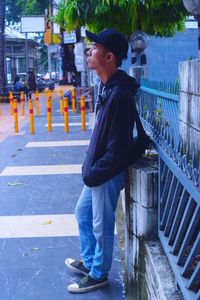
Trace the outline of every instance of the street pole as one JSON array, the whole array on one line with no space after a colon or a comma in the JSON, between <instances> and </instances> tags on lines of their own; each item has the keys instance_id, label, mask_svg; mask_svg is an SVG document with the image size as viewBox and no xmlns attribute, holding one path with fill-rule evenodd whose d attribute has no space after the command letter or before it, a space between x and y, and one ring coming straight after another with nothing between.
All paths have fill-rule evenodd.
<instances>
[{"instance_id":1,"label":"street pole","mask_svg":"<svg viewBox=\"0 0 200 300\"><path fill-rule=\"evenodd\" d=\"M187 11L192 15L193 15L196 20L198 24L198 59L200 59L200 0L183 0L183 3Z\"/></svg>"},{"instance_id":2,"label":"street pole","mask_svg":"<svg viewBox=\"0 0 200 300\"><path fill-rule=\"evenodd\" d=\"M200 59L200 20L198 20L198 59Z\"/></svg>"},{"instance_id":3,"label":"street pole","mask_svg":"<svg viewBox=\"0 0 200 300\"><path fill-rule=\"evenodd\" d=\"M27 35L27 31L25 34L25 55L26 69L26 79L28 82L28 46Z\"/></svg>"},{"instance_id":4,"label":"street pole","mask_svg":"<svg viewBox=\"0 0 200 300\"><path fill-rule=\"evenodd\" d=\"M50 76L51 79L51 70L52 72L51 63L51 57L50 46L49 44L47 48L48 56L48 72Z\"/></svg>"}]
</instances>

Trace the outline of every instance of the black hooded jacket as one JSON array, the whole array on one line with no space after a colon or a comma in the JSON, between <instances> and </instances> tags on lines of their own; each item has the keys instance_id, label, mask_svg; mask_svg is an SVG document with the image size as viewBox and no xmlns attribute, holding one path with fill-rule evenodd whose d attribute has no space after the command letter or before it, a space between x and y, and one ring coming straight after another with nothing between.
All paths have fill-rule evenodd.
<instances>
[{"instance_id":1,"label":"black hooded jacket","mask_svg":"<svg viewBox=\"0 0 200 300\"><path fill-rule=\"evenodd\" d=\"M98 186L115 176L126 169L130 165L135 161L134 155L133 132L136 109L134 96L136 93L140 85L135 79L123 71L120 70L108 80L104 88L104 96L96 116L95 126L92 135L90 143L82 169L83 182L90 187Z\"/></svg>"}]
</instances>

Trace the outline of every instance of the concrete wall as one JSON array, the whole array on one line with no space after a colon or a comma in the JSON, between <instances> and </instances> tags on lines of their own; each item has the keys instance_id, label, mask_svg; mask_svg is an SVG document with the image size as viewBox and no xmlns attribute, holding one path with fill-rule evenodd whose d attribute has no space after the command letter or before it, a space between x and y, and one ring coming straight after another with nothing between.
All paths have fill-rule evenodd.
<instances>
[{"instance_id":1,"label":"concrete wall","mask_svg":"<svg viewBox=\"0 0 200 300\"><path fill-rule=\"evenodd\" d=\"M172 37L164 38L166 37L160 37L150 36L148 46L145 51L147 59L147 66L148 70L147 75L150 80L156 80L161 81L165 80L167 81L171 80L173 81L179 79L179 62L191 59L196 59L198 55L198 31L195 27L190 29L187 29L183 32L178 32ZM129 52L127 60L123 62L122 67L125 71L129 72L131 65L131 50L129 47Z\"/></svg>"},{"instance_id":2,"label":"concrete wall","mask_svg":"<svg viewBox=\"0 0 200 300\"><path fill-rule=\"evenodd\" d=\"M122 194L122 199L125 217L125 272L127 296L127 300L172 300L170 299L182 300L182 294L177 290L175 279L157 236L158 228L157 222L158 218L157 213L157 178L157 157L142 158L138 163L129 168L125 191Z\"/></svg>"},{"instance_id":3,"label":"concrete wall","mask_svg":"<svg viewBox=\"0 0 200 300\"><path fill-rule=\"evenodd\" d=\"M193 60L191 61L184 61L179 64L180 84L180 90L179 113L179 123L180 133L182 138L185 145L188 145L191 150L195 148L195 153L200 153L200 60Z\"/></svg>"},{"instance_id":4,"label":"concrete wall","mask_svg":"<svg viewBox=\"0 0 200 300\"><path fill-rule=\"evenodd\" d=\"M179 62L191 59L196 59L198 55L198 29L187 29L183 32L176 33L173 37L166 38L154 37L150 37L149 41L149 45L145 51L147 56L148 74L148 78L152 80L156 80L160 81L165 80L177 80L179 77Z\"/></svg>"}]
</instances>

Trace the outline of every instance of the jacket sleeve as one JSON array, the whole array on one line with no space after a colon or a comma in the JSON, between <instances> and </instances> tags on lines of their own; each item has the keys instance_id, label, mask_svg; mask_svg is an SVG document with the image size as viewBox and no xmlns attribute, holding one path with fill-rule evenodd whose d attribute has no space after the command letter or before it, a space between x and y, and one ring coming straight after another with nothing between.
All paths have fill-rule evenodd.
<instances>
[{"instance_id":1,"label":"jacket sleeve","mask_svg":"<svg viewBox=\"0 0 200 300\"><path fill-rule=\"evenodd\" d=\"M107 143L106 150L103 156L98 159L91 167L91 169L83 173L83 180L86 185L91 187L93 186L97 186L112 178L114 176L125 169L126 161L128 158L133 134L134 112L133 96L128 93L124 93L120 92L113 98L110 104L108 116L109 116L108 124L107 128L108 132L107 137Z\"/></svg>"}]
</instances>

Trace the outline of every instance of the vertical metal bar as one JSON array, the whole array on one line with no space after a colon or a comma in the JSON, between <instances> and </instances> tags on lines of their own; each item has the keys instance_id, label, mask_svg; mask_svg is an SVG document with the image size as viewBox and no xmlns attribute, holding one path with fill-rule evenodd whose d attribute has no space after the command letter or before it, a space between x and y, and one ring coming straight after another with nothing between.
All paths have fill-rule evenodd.
<instances>
[{"instance_id":1,"label":"vertical metal bar","mask_svg":"<svg viewBox=\"0 0 200 300\"><path fill-rule=\"evenodd\" d=\"M200 262L199 262L194 271L189 281L188 286L189 289L194 289L196 281L199 280L200 276Z\"/></svg>"},{"instance_id":2,"label":"vertical metal bar","mask_svg":"<svg viewBox=\"0 0 200 300\"><path fill-rule=\"evenodd\" d=\"M179 227L183 213L185 209L186 205L188 201L188 192L186 191L185 190L180 199L180 200L173 224L172 225L172 229L169 236L169 245L172 245L174 242L175 236L176 238L177 231Z\"/></svg>"},{"instance_id":3,"label":"vertical metal bar","mask_svg":"<svg viewBox=\"0 0 200 300\"><path fill-rule=\"evenodd\" d=\"M163 212L165 207L167 196L169 189L170 184L172 176L172 174L170 170L168 168L167 170L167 174L166 179L164 183L163 189L160 200L161 212L161 217L162 219Z\"/></svg>"},{"instance_id":4,"label":"vertical metal bar","mask_svg":"<svg viewBox=\"0 0 200 300\"><path fill-rule=\"evenodd\" d=\"M179 265L183 265L187 258L185 255L186 252L192 239L199 222L200 218L200 207L196 207L196 209L193 215L192 219L190 223L186 234L180 250L179 253L177 261L178 266Z\"/></svg>"},{"instance_id":5,"label":"vertical metal bar","mask_svg":"<svg viewBox=\"0 0 200 300\"><path fill-rule=\"evenodd\" d=\"M169 236L169 235L174 218L177 208L179 202L181 197L181 193L183 196L183 186L179 183L181 182L177 182L177 186L176 186L173 198L171 205L170 211L169 212L168 217L165 228L164 234L165 236Z\"/></svg>"},{"instance_id":6,"label":"vertical metal bar","mask_svg":"<svg viewBox=\"0 0 200 300\"><path fill-rule=\"evenodd\" d=\"M172 253L176 255L181 247L181 244L183 240L183 238L187 231L187 229L189 225L190 219L191 219L194 212L195 204L194 200L191 198L190 198L185 208L179 228L177 232L176 238L174 242Z\"/></svg>"},{"instance_id":7,"label":"vertical metal bar","mask_svg":"<svg viewBox=\"0 0 200 300\"><path fill-rule=\"evenodd\" d=\"M160 156L158 156L158 231L160 231L160 224L161 216L160 207L161 191L161 176L163 169L163 162Z\"/></svg>"},{"instance_id":8,"label":"vertical metal bar","mask_svg":"<svg viewBox=\"0 0 200 300\"><path fill-rule=\"evenodd\" d=\"M200 290L199 290L196 296L196 299L194 300L200 300Z\"/></svg>"},{"instance_id":9,"label":"vertical metal bar","mask_svg":"<svg viewBox=\"0 0 200 300\"><path fill-rule=\"evenodd\" d=\"M187 259L183 269L182 272L182 276L184 276L184 277L188 275L188 272L191 267L194 260L197 255L198 255L200 247L200 231L197 236L196 240L193 246L192 247L192 248Z\"/></svg>"},{"instance_id":10,"label":"vertical metal bar","mask_svg":"<svg viewBox=\"0 0 200 300\"><path fill-rule=\"evenodd\" d=\"M172 205L173 197L176 185L177 185L177 180L175 176L173 175L175 174L173 174L170 185L168 192L167 198L163 213L162 219L160 223L162 230L164 229L169 213L171 205Z\"/></svg>"}]
</instances>

